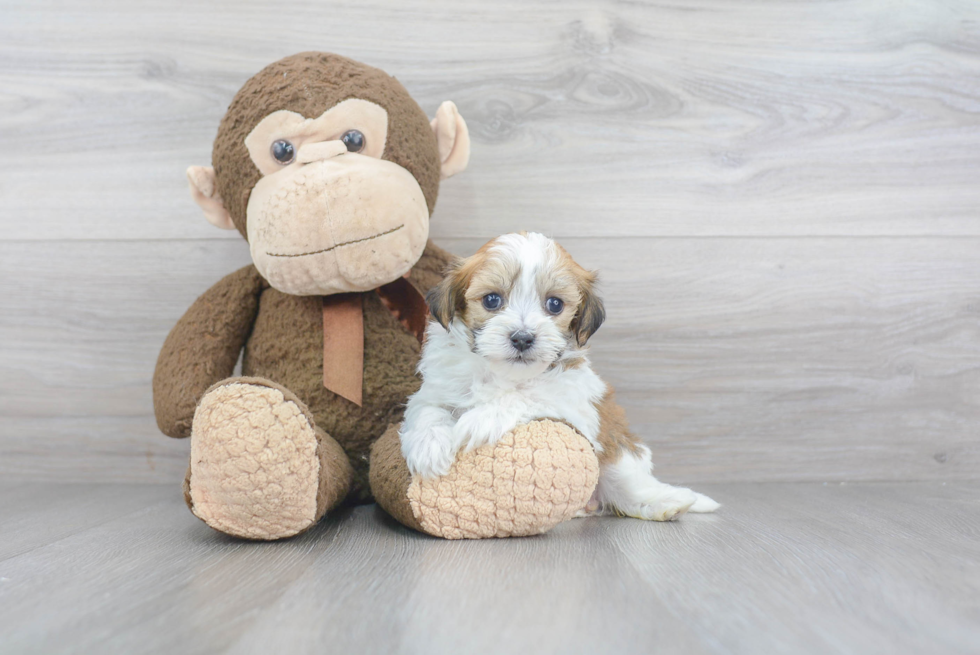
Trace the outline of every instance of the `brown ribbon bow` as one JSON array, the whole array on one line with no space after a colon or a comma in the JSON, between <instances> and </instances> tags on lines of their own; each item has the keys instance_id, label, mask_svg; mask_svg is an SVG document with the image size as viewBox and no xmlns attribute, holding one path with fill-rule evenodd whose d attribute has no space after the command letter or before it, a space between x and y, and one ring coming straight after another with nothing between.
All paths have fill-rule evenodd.
<instances>
[{"instance_id":1,"label":"brown ribbon bow","mask_svg":"<svg viewBox=\"0 0 980 655\"><path fill-rule=\"evenodd\" d=\"M329 390L360 406L362 405L364 332L363 323L363 293L345 293L323 297L323 385ZM401 324L422 343L427 320L428 307L423 296L407 278L402 277L375 290L384 305Z\"/></svg>"}]
</instances>

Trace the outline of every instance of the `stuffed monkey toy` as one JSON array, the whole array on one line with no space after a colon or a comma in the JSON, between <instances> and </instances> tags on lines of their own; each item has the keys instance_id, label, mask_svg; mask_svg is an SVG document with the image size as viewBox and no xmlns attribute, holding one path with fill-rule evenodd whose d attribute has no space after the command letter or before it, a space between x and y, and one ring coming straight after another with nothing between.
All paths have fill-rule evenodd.
<instances>
[{"instance_id":1,"label":"stuffed monkey toy","mask_svg":"<svg viewBox=\"0 0 980 655\"><path fill-rule=\"evenodd\" d=\"M415 371L427 317L424 294L439 282L451 256L428 240L429 221L441 180L464 170L468 162L470 142L466 125L453 103L443 102L431 122L399 82L381 71L336 55L309 51L274 62L245 83L221 121L212 154L212 166L187 169L192 195L213 225L239 231L248 242L253 263L225 277L197 299L171 331L161 350L153 379L154 408L159 427L167 436L191 439L191 461L183 484L185 500L195 515L216 530L242 538L272 540L301 534L339 504L376 501L402 524L447 539L542 533L585 507L595 487L599 467L589 442L565 424L544 420L520 426L497 443L460 456L446 477L413 480L402 458L398 430L407 397L420 387ZM231 377L241 356L242 377Z\"/></svg>"}]
</instances>

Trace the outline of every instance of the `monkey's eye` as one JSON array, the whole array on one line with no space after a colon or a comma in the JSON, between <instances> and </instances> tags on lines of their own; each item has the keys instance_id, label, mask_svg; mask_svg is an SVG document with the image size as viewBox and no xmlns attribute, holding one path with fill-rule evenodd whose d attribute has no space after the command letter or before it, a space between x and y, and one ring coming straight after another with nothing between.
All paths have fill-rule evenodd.
<instances>
[{"instance_id":1,"label":"monkey's eye","mask_svg":"<svg viewBox=\"0 0 980 655\"><path fill-rule=\"evenodd\" d=\"M345 144L348 151L356 153L362 151L365 145L365 137L359 130L349 130L340 138Z\"/></svg>"},{"instance_id":2,"label":"monkey's eye","mask_svg":"<svg viewBox=\"0 0 980 655\"><path fill-rule=\"evenodd\" d=\"M501 296L495 293L489 293L483 297L482 302L484 308L490 311L496 310L501 306L502 300Z\"/></svg>"},{"instance_id":3,"label":"monkey's eye","mask_svg":"<svg viewBox=\"0 0 980 655\"><path fill-rule=\"evenodd\" d=\"M564 305L563 301L556 297L549 297L546 302L546 307L548 311L552 314L556 315L561 313L563 309Z\"/></svg>"},{"instance_id":4,"label":"monkey's eye","mask_svg":"<svg viewBox=\"0 0 980 655\"><path fill-rule=\"evenodd\" d=\"M286 140L281 139L274 141L271 147L271 154L278 163L285 165L291 163L295 157L295 149L292 143Z\"/></svg>"}]
</instances>

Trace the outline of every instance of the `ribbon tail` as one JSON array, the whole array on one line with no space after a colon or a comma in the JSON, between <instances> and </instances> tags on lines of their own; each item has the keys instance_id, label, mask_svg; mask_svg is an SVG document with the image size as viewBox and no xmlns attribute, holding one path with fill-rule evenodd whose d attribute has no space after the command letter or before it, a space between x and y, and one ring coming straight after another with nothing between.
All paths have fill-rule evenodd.
<instances>
[{"instance_id":1,"label":"ribbon tail","mask_svg":"<svg viewBox=\"0 0 980 655\"><path fill-rule=\"evenodd\" d=\"M323 384L326 389L346 399L360 407L363 399L363 358L364 352L363 301L362 293L346 293L323 297Z\"/></svg>"}]
</instances>

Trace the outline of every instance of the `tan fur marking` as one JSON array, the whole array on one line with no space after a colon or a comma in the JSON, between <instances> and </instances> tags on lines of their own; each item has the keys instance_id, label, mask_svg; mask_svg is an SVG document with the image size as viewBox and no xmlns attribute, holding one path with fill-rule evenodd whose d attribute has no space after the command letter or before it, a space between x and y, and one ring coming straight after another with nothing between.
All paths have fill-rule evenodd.
<instances>
[{"instance_id":1,"label":"tan fur marking","mask_svg":"<svg viewBox=\"0 0 980 655\"><path fill-rule=\"evenodd\" d=\"M446 271L443 281L429 292L427 300L433 315L444 327L448 328L449 322L458 317L465 322L466 310L466 292L469 287L471 278L489 256L488 252L493 240L484 245L473 255L465 259L455 258Z\"/></svg>"},{"instance_id":2,"label":"tan fur marking","mask_svg":"<svg viewBox=\"0 0 980 655\"><path fill-rule=\"evenodd\" d=\"M555 319L557 324L569 334L569 341L582 347L603 321L604 311L595 289L597 278L595 273L587 270L577 263L560 244L554 243L556 262L541 275L538 281L539 294L544 298L555 296L561 299L565 304L563 312Z\"/></svg>"},{"instance_id":3,"label":"tan fur marking","mask_svg":"<svg viewBox=\"0 0 980 655\"><path fill-rule=\"evenodd\" d=\"M562 360L556 363L556 365L561 366L562 370L571 370L576 369L580 367L586 363L586 357L580 356L570 359Z\"/></svg>"},{"instance_id":4,"label":"tan fur marking","mask_svg":"<svg viewBox=\"0 0 980 655\"><path fill-rule=\"evenodd\" d=\"M485 245L477 254L467 260L468 275L467 286L464 292L465 307L462 312L464 322L471 331L480 327L495 313L484 308L482 302L483 297L491 293L498 293L503 299L502 307L506 306L515 283L521 273L520 262L489 254L495 240Z\"/></svg>"},{"instance_id":5,"label":"tan fur marking","mask_svg":"<svg viewBox=\"0 0 980 655\"><path fill-rule=\"evenodd\" d=\"M577 275L573 272L559 271L549 270L542 272L537 283L542 304L550 297L556 297L563 301L564 307L561 313L552 318L555 322L567 335L571 343L574 339L571 325L577 314L582 299L580 291L581 284Z\"/></svg>"},{"instance_id":6,"label":"tan fur marking","mask_svg":"<svg viewBox=\"0 0 980 655\"><path fill-rule=\"evenodd\" d=\"M599 414L600 424L598 439L603 451L598 454L600 466L617 461L625 451L635 454L639 452L637 447L642 444L641 440L630 430L625 411L615 400L615 393L612 387L608 385L606 393L596 405Z\"/></svg>"}]
</instances>

